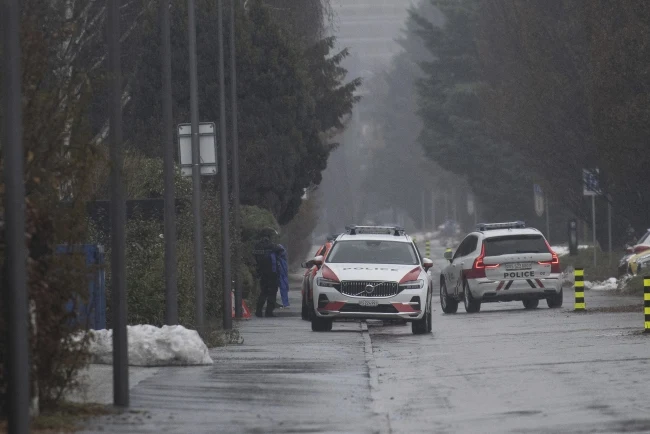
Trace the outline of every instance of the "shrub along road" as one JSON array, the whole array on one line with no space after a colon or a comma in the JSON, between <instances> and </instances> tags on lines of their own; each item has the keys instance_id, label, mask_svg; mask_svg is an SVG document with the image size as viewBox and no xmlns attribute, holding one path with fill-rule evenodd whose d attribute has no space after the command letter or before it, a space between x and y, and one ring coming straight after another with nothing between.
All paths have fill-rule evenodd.
<instances>
[{"instance_id":1,"label":"shrub along road","mask_svg":"<svg viewBox=\"0 0 650 434\"><path fill-rule=\"evenodd\" d=\"M587 313L572 313L573 291L568 290L563 309L525 311L520 303L485 305L479 314L444 315L434 303L434 333L426 336L412 336L410 327L336 322L332 333L315 333L297 316L262 319L255 318L240 324L245 343L213 350L214 367L164 368L132 388L132 409L140 412L96 419L87 426L85 432L141 433L152 432L204 433L211 432L400 432L472 433L479 432L581 433L586 432L645 432L650 430L650 403L647 390L650 379L650 336L642 335L643 317L639 299L587 291ZM639 306L638 311L611 313L607 307L622 306ZM299 290L292 288L292 311L299 308Z\"/></svg>"}]
</instances>

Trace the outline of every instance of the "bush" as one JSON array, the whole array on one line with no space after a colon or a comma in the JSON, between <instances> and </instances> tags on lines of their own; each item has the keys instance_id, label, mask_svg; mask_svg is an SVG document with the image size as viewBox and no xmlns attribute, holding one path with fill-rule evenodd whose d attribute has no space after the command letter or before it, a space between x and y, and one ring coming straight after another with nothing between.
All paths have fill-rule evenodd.
<instances>
[{"instance_id":1,"label":"bush","mask_svg":"<svg viewBox=\"0 0 650 434\"><path fill-rule=\"evenodd\" d=\"M127 222L126 234L127 240L127 320L129 324L150 324L159 326L164 324L165 301L164 250L164 222L159 220L146 220L139 214ZM214 185L205 185L202 191L202 208L204 247L204 266L205 314L206 323L216 326L221 323L223 308L221 237L221 210ZM194 240L192 211L188 206L177 215L177 249L179 322L187 327L195 327ZM242 236L235 234L231 237L231 252L240 243L241 258L239 262L244 295L251 302L257 295L254 272L255 264L251 249L257 240L258 231L266 227L280 229L275 219L269 211L253 206L242 206ZM163 195L162 172L162 160L146 158L131 155L125 162L126 178L132 181L129 193L132 197L159 198ZM191 181L177 171L176 178L177 197L188 199L191 192ZM94 237L96 241L107 246L106 252L107 262L110 262L110 248L108 234L95 233ZM110 299L110 266L107 264L107 298ZM107 316L108 328L112 327L109 301L107 305ZM233 271L233 280L237 277Z\"/></svg>"}]
</instances>

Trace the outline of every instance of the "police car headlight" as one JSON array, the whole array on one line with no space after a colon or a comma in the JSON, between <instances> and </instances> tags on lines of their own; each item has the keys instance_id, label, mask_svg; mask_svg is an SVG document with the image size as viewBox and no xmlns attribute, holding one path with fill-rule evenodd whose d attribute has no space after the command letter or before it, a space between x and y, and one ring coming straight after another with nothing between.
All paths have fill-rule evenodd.
<instances>
[{"instance_id":1,"label":"police car headlight","mask_svg":"<svg viewBox=\"0 0 650 434\"><path fill-rule=\"evenodd\" d=\"M338 288L340 284L341 283L320 277L317 280L317 285L320 287L334 288Z\"/></svg>"},{"instance_id":2,"label":"police car headlight","mask_svg":"<svg viewBox=\"0 0 650 434\"><path fill-rule=\"evenodd\" d=\"M411 281L405 282L399 285L400 290L411 289L421 289L424 285L424 281L422 280L414 280L416 281Z\"/></svg>"}]
</instances>

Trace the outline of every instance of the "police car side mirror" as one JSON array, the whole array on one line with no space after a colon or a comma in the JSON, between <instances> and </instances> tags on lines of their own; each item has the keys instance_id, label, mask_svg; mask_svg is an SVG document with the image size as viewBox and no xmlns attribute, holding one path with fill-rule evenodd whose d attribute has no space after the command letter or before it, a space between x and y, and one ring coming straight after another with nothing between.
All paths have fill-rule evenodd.
<instances>
[{"instance_id":1,"label":"police car side mirror","mask_svg":"<svg viewBox=\"0 0 650 434\"><path fill-rule=\"evenodd\" d=\"M427 258L423 258L422 264L423 262L423 267L427 272L433 265L433 264L432 260Z\"/></svg>"},{"instance_id":2,"label":"police car side mirror","mask_svg":"<svg viewBox=\"0 0 650 434\"><path fill-rule=\"evenodd\" d=\"M444 252L444 258L450 261L451 261L453 256L453 252L449 249Z\"/></svg>"},{"instance_id":3,"label":"police car side mirror","mask_svg":"<svg viewBox=\"0 0 650 434\"><path fill-rule=\"evenodd\" d=\"M318 267L322 266L323 262L323 256L316 256L312 261L314 265L315 265Z\"/></svg>"}]
</instances>

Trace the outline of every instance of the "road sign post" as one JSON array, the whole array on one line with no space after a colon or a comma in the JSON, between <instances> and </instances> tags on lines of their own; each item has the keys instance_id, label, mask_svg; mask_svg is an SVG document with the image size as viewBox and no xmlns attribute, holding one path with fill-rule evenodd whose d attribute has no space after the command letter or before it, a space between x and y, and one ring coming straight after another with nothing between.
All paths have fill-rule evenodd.
<instances>
[{"instance_id":1,"label":"road sign post","mask_svg":"<svg viewBox=\"0 0 650 434\"><path fill-rule=\"evenodd\" d=\"M599 169L583 169L583 196L591 196L592 200L592 230L593 252L593 263L595 267L597 265L596 246L597 248L596 235L596 226L595 197L600 194L599 181Z\"/></svg>"}]
</instances>

